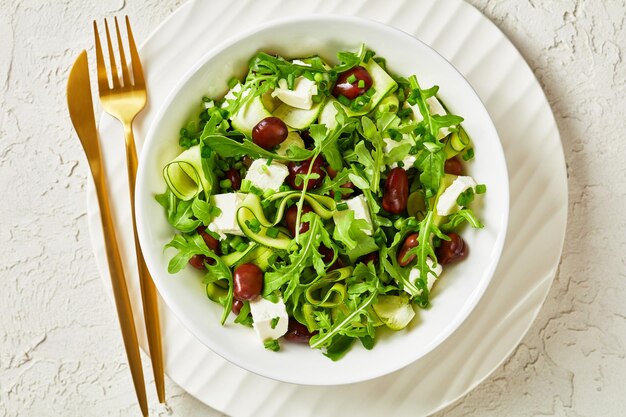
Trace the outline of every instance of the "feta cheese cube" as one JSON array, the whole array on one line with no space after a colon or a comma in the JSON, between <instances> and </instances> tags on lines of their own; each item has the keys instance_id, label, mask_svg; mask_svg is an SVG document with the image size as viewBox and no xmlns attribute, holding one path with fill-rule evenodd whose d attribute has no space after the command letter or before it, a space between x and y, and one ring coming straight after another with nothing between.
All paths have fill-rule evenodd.
<instances>
[{"instance_id":1,"label":"feta cheese cube","mask_svg":"<svg viewBox=\"0 0 626 417\"><path fill-rule=\"evenodd\" d=\"M344 201L348 207L346 210L338 211L333 212L333 219L337 222L350 211L354 211L354 220L363 219L368 223L369 227L367 228L363 228L362 231L370 236L372 233L372 223L366 198L362 195L358 196Z\"/></svg>"},{"instance_id":2,"label":"feta cheese cube","mask_svg":"<svg viewBox=\"0 0 626 417\"><path fill-rule=\"evenodd\" d=\"M302 76L299 77L294 80L294 89L290 91L287 87L287 84L285 80L280 80L279 85L271 94L272 97L276 97L284 103L293 107L306 110L310 110L313 105L312 96L317 95L317 84L314 82Z\"/></svg>"},{"instance_id":3,"label":"feta cheese cube","mask_svg":"<svg viewBox=\"0 0 626 417\"><path fill-rule=\"evenodd\" d=\"M265 299L261 296L259 296L249 302L251 314L253 319L253 327L262 342L272 339L277 339L285 334L288 329L288 315L286 311L286 307L282 299L279 299L277 304Z\"/></svg>"},{"instance_id":4,"label":"feta cheese cube","mask_svg":"<svg viewBox=\"0 0 626 417\"><path fill-rule=\"evenodd\" d=\"M433 96L426 99L426 102L429 107L430 113L436 115L443 115L447 114L443 106L437 98ZM411 108L415 121L420 122L424 119L417 105L409 105L407 102L406 106L407 105ZM448 128L441 128L439 132L437 139L442 139L447 136L450 132Z\"/></svg>"},{"instance_id":5,"label":"feta cheese cube","mask_svg":"<svg viewBox=\"0 0 626 417\"><path fill-rule=\"evenodd\" d=\"M385 145L383 149L385 154L389 154L393 149L399 146L407 143L413 145L408 135L403 135L403 139L399 141L396 141L390 138L383 138ZM402 160L405 169L411 168L416 160L416 155L414 155L407 153L405 157ZM390 166L395 167L399 164L394 163ZM386 168L381 165L381 172Z\"/></svg>"},{"instance_id":6,"label":"feta cheese cube","mask_svg":"<svg viewBox=\"0 0 626 417\"><path fill-rule=\"evenodd\" d=\"M427 287L430 292L439 276L441 275L443 269L441 265L437 263L433 268L434 262L429 258L427 258L426 263L432 271L427 274ZM413 268L409 274L409 282L414 283L420 278L420 272L419 268ZM404 290L408 293L412 295L420 295L418 294L411 294L409 290L405 286Z\"/></svg>"},{"instance_id":7,"label":"feta cheese cube","mask_svg":"<svg viewBox=\"0 0 626 417\"><path fill-rule=\"evenodd\" d=\"M212 222L208 227L208 229L218 234L221 238L225 238L227 234L231 234L243 236L244 235L238 225L236 218L236 213L246 195L242 193L225 193L223 194L217 194L212 196L212 203L221 210L220 215L215 217Z\"/></svg>"},{"instance_id":8,"label":"feta cheese cube","mask_svg":"<svg viewBox=\"0 0 626 417\"><path fill-rule=\"evenodd\" d=\"M289 172L286 166L275 161L273 161L268 165L268 159L257 159L250 166L246 175L245 179L251 182L252 185L259 188L264 191L269 189L270 190L278 191L279 188L283 183Z\"/></svg>"},{"instance_id":9,"label":"feta cheese cube","mask_svg":"<svg viewBox=\"0 0 626 417\"><path fill-rule=\"evenodd\" d=\"M304 142L299 134L294 131L290 131L286 139L280 144L276 150L277 155L286 156L287 150L292 144L298 147L303 148L305 147ZM287 161L280 161L282 163L286 165Z\"/></svg>"},{"instance_id":10,"label":"feta cheese cube","mask_svg":"<svg viewBox=\"0 0 626 417\"><path fill-rule=\"evenodd\" d=\"M443 216L449 215L461 209L461 208L456 201L460 194L470 188L475 189L476 185L477 185L473 178L469 176L458 176L450 186L446 188L437 201L436 210L438 215Z\"/></svg>"}]
</instances>

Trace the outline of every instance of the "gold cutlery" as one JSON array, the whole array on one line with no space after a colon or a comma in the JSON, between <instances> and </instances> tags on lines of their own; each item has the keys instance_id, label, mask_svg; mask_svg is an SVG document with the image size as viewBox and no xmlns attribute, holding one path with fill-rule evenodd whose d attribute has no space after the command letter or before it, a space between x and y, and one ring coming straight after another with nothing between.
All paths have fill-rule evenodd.
<instances>
[{"instance_id":1,"label":"gold cutlery","mask_svg":"<svg viewBox=\"0 0 626 417\"><path fill-rule=\"evenodd\" d=\"M72 68L70 72L67 89L67 101L71 119L85 152L93 176L100 209L107 257L116 307L130 369L140 407L144 416L148 416L148 410L145 386L137 336L121 258L117 241L108 198L107 189L106 175L99 146L92 99L87 56L86 51L82 51Z\"/></svg>"},{"instance_id":2,"label":"gold cutlery","mask_svg":"<svg viewBox=\"0 0 626 417\"><path fill-rule=\"evenodd\" d=\"M99 93L101 104L105 111L120 121L124 126L129 187L134 236L145 323L147 332L148 342L158 398L161 403L165 402L164 374L161 337L157 299L157 292L144 260L139 243L136 226L134 203L135 184L137 168L137 154L132 127L133 120L144 107L147 100L147 94L142 67L134 40L128 16L125 19L131 61L127 62L117 18L114 19L119 54L121 78L118 74L114 50L107 21L105 20L105 29L110 66L111 84L108 75L96 22L93 22L95 41ZM132 71L132 79L129 70L129 66Z\"/></svg>"}]
</instances>

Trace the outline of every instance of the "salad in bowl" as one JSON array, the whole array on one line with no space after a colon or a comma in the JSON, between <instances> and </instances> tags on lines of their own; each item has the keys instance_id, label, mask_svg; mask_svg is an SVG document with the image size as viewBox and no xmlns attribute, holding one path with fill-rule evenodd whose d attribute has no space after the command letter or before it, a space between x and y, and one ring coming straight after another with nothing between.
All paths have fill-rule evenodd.
<instances>
[{"instance_id":1,"label":"salad in bowl","mask_svg":"<svg viewBox=\"0 0 626 417\"><path fill-rule=\"evenodd\" d=\"M389 26L360 18L333 16L313 16L272 21L214 47L191 68L147 122L150 126L139 161L135 201L138 234L146 263L161 297L180 323L213 352L247 371L284 382L312 385L332 385L359 382L386 374L422 359L460 327L480 301L496 269L506 234L508 203L507 171L498 135L482 102L462 75L435 51L413 37Z\"/></svg>"},{"instance_id":2,"label":"salad in bowl","mask_svg":"<svg viewBox=\"0 0 626 417\"><path fill-rule=\"evenodd\" d=\"M432 288L446 276L446 268L469 257L469 245L462 237L464 229L484 227L471 206L487 188L466 172L474 157L473 143L463 126L463 115L453 114L438 96L439 86L422 86L418 74L402 76L389 70L383 57L364 44L358 49L338 52L334 65L317 54L295 57L260 51L250 56L245 76L230 79L226 95L202 98L196 117L180 129L178 140L179 154L162 166L164 192L155 196L172 230L172 238L165 246L170 257L167 269L171 275L192 268L206 290L207 301L220 305L222 325L230 318L237 324L251 327L264 347L277 352L286 343L305 343L333 360L340 360L355 344L374 350L382 328L398 331L416 324L416 311L430 307Z\"/></svg>"}]
</instances>

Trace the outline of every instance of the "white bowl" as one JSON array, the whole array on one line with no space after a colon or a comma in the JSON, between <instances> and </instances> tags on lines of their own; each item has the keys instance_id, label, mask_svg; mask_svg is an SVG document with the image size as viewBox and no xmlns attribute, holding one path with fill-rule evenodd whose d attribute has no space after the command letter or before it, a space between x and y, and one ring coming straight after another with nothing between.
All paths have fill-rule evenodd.
<instances>
[{"instance_id":1,"label":"white bowl","mask_svg":"<svg viewBox=\"0 0 626 417\"><path fill-rule=\"evenodd\" d=\"M506 233L508 214L508 179L504 157L498 135L486 110L473 89L454 67L432 49L404 32L370 20L331 16L318 16L273 22L218 46L193 67L173 90L151 127L141 153L136 191L136 211L140 243L149 269L162 298L192 333L209 348L231 362L254 373L285 382L313 385L332 385L352 383L377 377L397 370L424 356L449 336L468 316L484 293L498 263ZM474 142L475 158L469 165L469 173L479 182L487 185L487 193L479 198L482 202L478 212L486 228L478 230L466 229L462 235L470 247L470 255L463 263L448 267L432 293L432 308L419 311L415 322L404 331L383 333L373 350L367 351L358 344L341 360L333 362L318 351L305 346L283 342L280 353L266 350L252 329L232 323L232 316L224 326L220 325L221 307L206 297L199 271L189 267L174 276L167 273L167 265L172 253L162 249L176 232L168 224L162 208L153 197L166 189L161 169L182 150L178 147L178 131L190 119L196 117L202 96L221 97L227 90L227 82L231 77L245 75L248 61L257 51L268 51L288 57L301 57L316 53L335 63L337 51L357 49L362 42L387 60L391 72L405 76L416 74L422 87L440 86L439 95L452 112L465 118L463 125Z\"/></svg>"}]
</instances>

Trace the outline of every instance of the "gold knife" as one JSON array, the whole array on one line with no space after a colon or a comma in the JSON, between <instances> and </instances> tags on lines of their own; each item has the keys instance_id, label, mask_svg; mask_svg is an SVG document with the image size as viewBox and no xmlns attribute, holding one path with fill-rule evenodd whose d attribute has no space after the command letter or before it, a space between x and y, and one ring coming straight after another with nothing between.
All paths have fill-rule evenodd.
<instances>
[{"instance_id":1,"label":"gold knife","mask_svg":"<svg viewBox=\"0 0 626 417\"><path fill-rule=\"evenodd\" d=\"M94 180L100 209L107 257L116 307L130 369L140 407L143 415L148 417L148 409L143 372L136 331L122 262L113 223L108 197L105 171L100 151L94 113L89 76L87 53L83 50L75 62L70 72L67 89L67 101L71 119L86 154Z\"/></svg>"}]
</instances>

